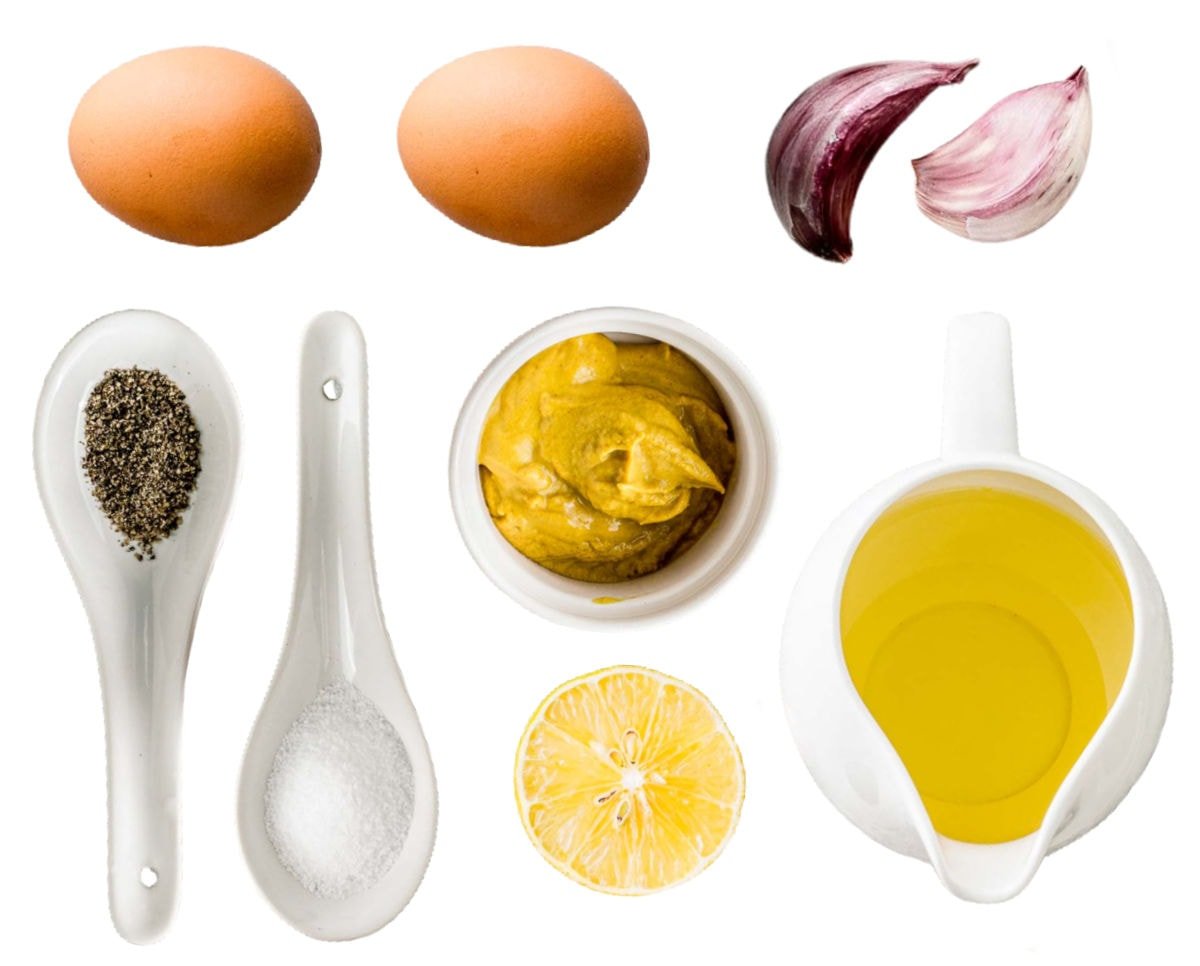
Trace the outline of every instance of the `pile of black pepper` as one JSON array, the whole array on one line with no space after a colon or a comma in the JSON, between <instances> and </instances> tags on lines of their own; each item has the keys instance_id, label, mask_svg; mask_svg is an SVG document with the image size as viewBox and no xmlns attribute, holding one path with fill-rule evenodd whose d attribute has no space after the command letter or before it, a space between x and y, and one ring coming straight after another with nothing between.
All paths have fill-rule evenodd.
<instances>
[{"instance_id":1,"label":"pile of black pepper","mask_svg":"<svg viewBox=\"0 0 1200 966\"><path fill-rule=\"evenodd\" d=\"M101 509L122 538L121 543L139 560L155 558L154 545L167 537L179 526L200 472L200 434L183 391L161 371L136 368L108 370L89 395L85 410L83 466Z\"/></svg>"}]
</instances>

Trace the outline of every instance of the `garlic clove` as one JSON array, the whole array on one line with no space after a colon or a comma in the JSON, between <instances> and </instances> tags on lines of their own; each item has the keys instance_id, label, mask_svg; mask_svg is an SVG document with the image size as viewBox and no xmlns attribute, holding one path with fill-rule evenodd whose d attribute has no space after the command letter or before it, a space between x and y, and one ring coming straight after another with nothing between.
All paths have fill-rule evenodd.
<instances>
[{"instance_id":1,"label":"garlic clove","mask_svg":"<svg viewBox=\"0 0 1200 966\"><path fill-rule=\"evenodd\" d=\"M951 64L911 61L895 61L863 65L836 72L811 85L785 110L770 139L765 163L768 187L780 221L799 245L819 257L843 263L853 254L848 222L862 176L884 142L936 87L959 83L979 62L974 60Z\"/></svg>"},{"instance_id":2,"label":"garlic clove","mask_svg":"<svg viewBox=\"0 0 1200 966\"><path fill-rule=\"evenodd\" d=\"M932 220L962 237L983 241L1003 241L1023 236L1045 225L1060 211L1078 184L1086 163L1090 144L1092 111L1086 70L1082 66L1064 81L1037 86L1013 94L995 105L957 137L914 162L918 206Z\"/></svg>"}]
</instances>

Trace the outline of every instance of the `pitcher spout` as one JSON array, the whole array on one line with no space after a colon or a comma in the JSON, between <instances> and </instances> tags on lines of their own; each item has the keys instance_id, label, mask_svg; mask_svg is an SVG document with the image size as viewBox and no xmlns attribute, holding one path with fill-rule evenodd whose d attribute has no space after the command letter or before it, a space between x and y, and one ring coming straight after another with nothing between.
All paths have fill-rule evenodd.
<instances>
[{"instance_id":1,"label":"pitcher spout","mask_svg":"<svg viewBox=\"0 0 1200 966\"><path fill-rule=\"evenodd\" d=\"M980 844L963 842L936 835L936 847L931 850L930 861L942 882L956 896L969 901L984 903L1002 902L1013 897L1023 890L1037 870L1049 845L1040 833L1036 832L1020 839L996 844Z\"/></svg>"}]
</instances>

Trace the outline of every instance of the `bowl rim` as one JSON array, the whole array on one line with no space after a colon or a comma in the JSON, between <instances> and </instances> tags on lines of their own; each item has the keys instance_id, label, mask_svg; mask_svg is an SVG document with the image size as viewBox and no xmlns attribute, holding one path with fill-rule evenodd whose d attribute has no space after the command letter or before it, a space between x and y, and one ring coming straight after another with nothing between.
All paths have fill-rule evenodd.
<instances>
[{"instance_id":1,"label":"bowl rim","mask_svg":"<svg viewBox=\"0 0 1200 966\"><path fill-rule=\"evenodd\" d=\"M582 310L555 317L522 333L495 356L472 386L460 410L450 446L449 483L452 508L461 537L475 561L494 584L527 609L558 623L585 628L619 628L674 614L704 598L735 571L759 537L773 500L776 470L775 439L762 399L743 365L726 347L702 330L673 317L641 309L615 306ZM479 436L493 399L514 372L536 353L574 336L593 333L665 342L683 352L703 370L724 402L737 445L737 463L720 512L695 546L653 574L617 583L586 582L563 577L527 559L508 543L491 519L479 484L477 454Z\"/></svg>"}]
</instances>

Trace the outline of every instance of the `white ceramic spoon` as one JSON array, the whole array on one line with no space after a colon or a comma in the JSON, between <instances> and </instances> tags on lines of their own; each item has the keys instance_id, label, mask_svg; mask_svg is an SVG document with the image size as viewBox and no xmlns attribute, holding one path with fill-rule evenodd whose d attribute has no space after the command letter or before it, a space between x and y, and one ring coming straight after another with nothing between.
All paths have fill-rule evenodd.
<instances>
[{"instance_id":1,"label":"white ceramic spoon","mask_svg":"<svg viewBox=\"0 0 1200 966\"><path fill-rule=\"evenodd\" d=\"M97 649L106 723L108 770L110 911L118 933L133 943L156 940L169 923L176 899L178 875L178 756L184 680L197 611L232 499L238 451L238 414L233 392L214 354L194 332L168 316L146 311L125 311L101 318L78 333L61 352L47 377L36 413L35 466L42 501L87 612ZM201 472L178 530L155 546L156 558L139 561L125 549L94 499L82 466L84 409L91 391L108 369L136 367L163 371L184 393L201 436Z\"/></svg>"},{"instance_id":2,"label":"white ceramic spoon","mask_svg":"<svg viewBox=\"0 0 1200 966\"><path fill-rule=\"evenodd\" d=\"M249 742L241 778L239 820L242 843L249 866L268 899L295 928L317 939L336 940L355 939L381 928L403 909L420 884L432 851L436 821L436 790L432 764L416 712L408 695L385 628L377 590L370 528L367 473L366 344L353 318L333 311L317 317L308 328L302 354L300 387L301 465L299 547L290 625L280 663ZM375 705L399 735L412 765L412 814L404 844L390 868L369 887L343 898L322 897L305 887L281 861L267 830L265 805L268 781L281 743L295 721L324 687L351 684Z\"/></svg>"}]
</instances>

